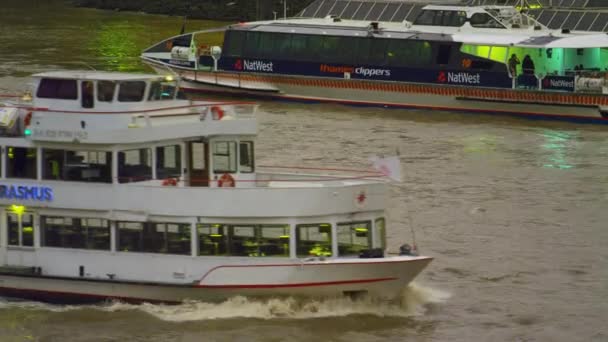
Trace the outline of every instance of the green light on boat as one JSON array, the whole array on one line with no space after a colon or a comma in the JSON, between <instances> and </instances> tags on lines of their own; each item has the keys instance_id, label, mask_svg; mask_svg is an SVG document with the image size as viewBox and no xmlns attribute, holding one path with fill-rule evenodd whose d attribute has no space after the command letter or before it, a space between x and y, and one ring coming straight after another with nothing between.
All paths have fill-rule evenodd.
<instances>
[{"instance_id":1,"label":"green light on boat","mask_svg":"<svg viewBox=\"0 0 608 342\"><path fill-rule=\"evenodd\" d=\"M24 135L27 136L31 136L32 132L31 129L27 128L24 130Z\"/></svg>"}]
</instances>

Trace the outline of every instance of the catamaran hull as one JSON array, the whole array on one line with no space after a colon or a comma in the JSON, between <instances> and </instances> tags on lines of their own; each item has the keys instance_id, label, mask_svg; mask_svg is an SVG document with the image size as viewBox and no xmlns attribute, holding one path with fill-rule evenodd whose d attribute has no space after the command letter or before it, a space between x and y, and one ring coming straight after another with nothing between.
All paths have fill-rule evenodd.
<instances>
[{"instance_id":1,"label":"catamaran hull","mask_svg":"<svg viewBox=\"0 0 608 342\"><path fill-rule=\"evenodd\" d=\"M546 92L525 90L497 89L425 84L413 84L345 79L325 79L297 76L290 76L262 74L244 74L229 72L195 72L187 69L173 68L183 79L182 88L186 91L257 97L285 100L335 103L355 105L438 110L515 116L535 119L558 120L585 123L608 124L608 95L577 94L561 92ZM167 68L146 60L158 73L167 73Z\"/></svg>"},{"instance_id":2,"label":"catamaran hull","mask_svg":"<svg viewBox=\"0 0 608 342\"><path fill-rule=\"evenodd\" d=\"M196 283L176 284L65 277L56 277L32 274L0 274L0 296L29 299L58 303L88 303L109 300L119 300L129 302L175 303L191 300L217 302L236 296L259 297L278 297L282 296L305 297L329 297L364 294L389 299L398 297L401 292L430 262L433 258L423 257L400 257L370 262L331 262L267 265L229 265L215 267L209 270Z\"/></svg>"}]
</instances>

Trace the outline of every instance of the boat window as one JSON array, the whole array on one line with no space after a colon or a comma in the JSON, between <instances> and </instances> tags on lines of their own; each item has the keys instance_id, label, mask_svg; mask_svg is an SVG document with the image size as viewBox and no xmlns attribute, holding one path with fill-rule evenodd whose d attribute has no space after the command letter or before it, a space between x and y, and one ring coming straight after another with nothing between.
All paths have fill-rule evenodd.
<instances>
[{"instance_id":1,"label":"boat window","mask_svg":"<svg viewBox=\"0 0 608 342\"><path fill-rule=\"evenodd\" d=\"M281 35L273 33L255 33L259 36L258 39L258 45L255 50L255 52L252 56L259 58L272 58L276 54L275 47L279 45L278 41L281 37Z\"/></svg>"},{"instance_id":2,"label":"boat window","mask_svg":"<svg viewBox=\"0 0 608 342\"><path fill-rule=\"evenodd\" d=\"M37 92L36 96L40 98L60 99L75 100L78 98L77 89L77 81L68 79L41 79Z\"/></svg>"},{"instance_id":3,"label":"boat window","mask_svg":"<svg viewBox=\"0 0 608 342\"><path fill-rule=\"evenodd\" d=\"M125 252L139 252L143 251L143 230L144 222L117 222L116 224L118 235L118 250Z\"/></svg>"},{"instance_id":4,"label":"boat window","mask_svg":"<svg viewBox=\"0 0 608 342\"><path fill-rule=\"evenodd\" d=\"M298 257L315 256L332 256L332 247L331 224L324 223L322 224L304 224L296 226L296 252Z\"/></svg>"},{"instance_id":5,"label":"boat window","mask_svg":"<svg viewBox=\"0 0 608 342\"><path fill-rule=\"evenodd\" d=\"M33 246L34 234L33 214L25 212L23 213L15 213L11 212L7 214L7 224L8 246L25 246L29 247Z\"/></svg>"},{"instance_id":6,"label":"boat window","mask_svg":"<svg viewBox=\"0 0 608 342\"><path fill-rule=\"evenodd\" d=\"M246 32L246 37L244 41L244 56L254 58L258 55L259 37L261 36L257 32L253 32L249 31L250 32Z\"/></svg>"},{"instance_id":7,"label":"boat window","mask_svg":"<svg viewBox=\"0 0 608 342\"><path fill-rule=\"evenodd\" d=\"M451 45L443 44L438 45L438 50L436 60L436 64L441 65L445 65L449 64L451 51Z\"/></svg>"},{"instance_id":8,"label":"boat window","mask_svg":"<svg viewBox=\"0 0 608 342\"><path fill-rule=\"evenodd\" d=\"M377 218L375 221L374 247L377 248L386 249L386 225L385 218Z\"/></svg>"},{"instance_id":9,"label":"boat window","mask_svg":"<svg viewBox=\"0 0 608 342\"><path fill-rule=\"evenodd\" d=\"M144 248L145 252L161 253L185 255L190 255L191 245L190 224L166 223L148 223L151 229L146 229L144 235ZM147 245L151 245L150 248L146 249Z\"/></svg>"},{"instance_id":10,"label":"boat window","mask_svg":"<svg viewBox=\"0 0 608 342\"><path fill-rule=\"evenodd\" d=\"M257 257L288 257L290 252L289 245L289 225L251 225L247 224L241 225L217 224L198 224L197 228L199 236L199 255L223 255Z\"/></svg>"},{"instance_id":11,"label":"boat window","mask_svg":"<svg viewBox=\"0 0 608 342\"><path fill-rule=\"evenodd\" d=\"M228 255L228 226L219 224L198 224L197 227L199 239L199 255Z\"/></svg>"},{"instance_id":12,"label":"boat window","mask_svg":"<svg viewBox=\"0 0 608 342\"><path fill-rule=\"evenodd\" d=\"M156 147L156 165L157 179L164 179L174 177L181 177L181 145L172 145L170 146Z\"/></svg>"},{"instance_id":13,"label":"boat window","mask_svg":"<svg viewBox=\"0 0 608 342\"><path fill-rule=\"evenodd\" d=\"M151 83L150 92L148 98L149 101L170 100L174 99L175 95L176 87L176 83L174 82L162 81L156 81Z\"/></svg>"},{"instance_id":14,"label":"boat window","mask_svg":"<svg viewBox=\"0 0 608 342\"><path fill-rule=\"evenodd\" d=\"M338 223L337 228L338 252L340 256L347 255L358 255L362 250L370 249L372 244L371 221L363 221L357 222Z\"/></svg>"},{"instance_id":15,"label":"boat window","mask_svg":"<svg viewBox=\"0 0 608 342\"><path fill-rule=\"evenodd\" d=\"M287 257L290 255L289 242L289 225L279 225L275 226L271 225L263 225L259 227L258 242L257 240L258 247L257 254L260 256L280 256Z\"/></svg>"},{"instance_id":16,"label":"boat window","mask_svg":"<svg viewBox=\"0 0 608 342\"><path fill-rule=\"evenodd\" d=\"M487 13L474 13L470 19L471 26L478 28L497 28L504 29L505 27L499 22Z\"/></svg>"},{"instance_id":17,"label":"boat window","mask_svg":"<svg viewBox=\"0 0 608 342\"><path fill-rule=\"evenodd\" d=\"M236 142L228 141L218 141L213 143L213 169L214 173L234 173L237 171L236 152Z\"/></svg>"},{"instance_id":18,"label":"boat window","mask_svg":"<svg viewBox=\"0 0 608 342\"><path fill-rule=\"evenodd\" d=\"M78 151L47 149L43 149L43 179L48 180L78 181L83 182L88 182L111 183L112 179L111 152L103 151Z\"/></svg>"},{"instance_id":19,"label":"boat window","mask_svg":"<svg viewBox=\"0 0 608 342\"><path fill-rule=\"evenodd\" d=\"M243 56L243 49L246 32L240 31L226 31L226 38L223 47L223 55L229 57L239 57Z\"/></svg>"},{"instance_id":20,"label":"boat window","mask_svg":"<svg viewBox=\"0 0 608 342\"><path fill-rule=\"evenodd\" d=\"M37 179L37 166L36 157L37 153L35 148L13 147L7 147L6 149L7 157L6 174L8 178L18 178Z\"/></svg>"},{"instance_id":21,"label":"boat window","mask_svg":"<svg viewBox=\"0 0 608 342\"><path fill-rule=\"evenodd\" d=\"M239 172L245 173L249 173L254 172L254 155L253 142L249 141L241 141L239 145Z\"/></svg>"},{"instance_id":22,"label":"boat window","mask_svg":"<svg viewBox=\"0 0 608 342\"><path fill-rule=\"evenodd\" d=\"M97 84L97 100L101 102L112 102L116 86L116 83L113 81L98 81Z\"/></svg>"},{"instance_id":23,"label":"boat window","mask_svg":"<svg viewBox=\"0 0 608 342\"><path fill-rule=\"evenodd\" d=\"M414 25L433 25L435 16L436 15L436 11L432 10L422 10L420 14L418 16L414 21Z\"/></svg>"},{"instance_id":24,"label":"boat window","mask_svg":"<svg viewBox=\"0 0 608 342\"><path fill-rule=\"evenodd\" d=\"M390 39L387 51L387 55L389 66L404 67L419 65L425 65L430 63L432 54L432 49L429 43L420 41L396 39Z\"/></svg>"},{"instance_id":25,"label":"boat window","mask_svg":"<svg viewBox=\"0 0 608 342\"><path fill-rule=\"evenodd\" d=\"M118 152L118 180L120 183L137 182L144 181L152 179L152 174L151 149L147 148L128 150Z\"/></svg>"},{"instance_id":26,"label":"boat window","mask_svg":"<svg viewBox=\"0 0 608 342\"><path fill-rule=\"evenodd\" d=\"M118 101L123 102L139 102L143 100L146 83L143 81L127 81L125 82L121 82L119 88Z\"/></svg>"},{"instance_id":27,"label":"boat window","mask_svg":"<svg viewBox=\"0 0 608 342\"><path fill-rule=\"evenodd\" d=\"M373 65L378 66L386 66L388 62L388 55L389 57L388 49L389 41L391 40L385 39L371 39L371 48L369 51L369 58L365 64Z\"/></svg>"},{"instance_id":28,"label":"boat window","mask_svg":"<svg viewBox=\"0 0 608 342\"><path fill-rule=\"evenodd\" d=\"M329 63L354 64L354 51L356 48L356 43L355 38L331 36L326 36L322 37L323 41L323 45L320 51L320 56L317 57L323 61Z\"/></svg>"},{"instance_id":29,"label":"boat window","mask_svg":"<svg viewBox=\"0 0 608 342\"><path fill-rule=\"evenodd\" d=\"M290 51L288 55L290 60L306 60L305 55L306 57L307 51L307 43L308 39L307 35L297 34L292 35Z\"/></svg>"},{"instance_id":30,"label":"boat window","mask_svg":"<svg viewBox=\"0 0 608 342\"><path fill-rule=\"evenodd\" d=\"M92 81L82 81L81 84L81 104L83 108L93 108L94 106L94 86Z\"/></svg>"},{"instance_id":31,"label":"boat window","mask_svg":"<svg viewBox=\"0 0 608 342\"><path fill-rule=\"evenodd\" d=\"M42 246L49 247L69 248L103 250L110 250L110 228L109 221L104 219L92 218L72 218L62 217L42 216L41 219Z\"/></svg>"}]
</instances>

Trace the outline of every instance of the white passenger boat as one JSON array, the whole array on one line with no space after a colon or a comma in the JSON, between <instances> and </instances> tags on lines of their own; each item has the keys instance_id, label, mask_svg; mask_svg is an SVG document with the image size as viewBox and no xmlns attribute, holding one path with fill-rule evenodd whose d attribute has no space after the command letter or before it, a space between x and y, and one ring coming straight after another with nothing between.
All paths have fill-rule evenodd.
<instances>
[{"instance_id":1,"label":"white passenger boat","mask_svg":"<svg viewBox=\"0 0 608 342\"><path fill-rule=\"evenodd\" d=\"M334 102L347 104L446 110L473 113L505 114L538 119L551 119L606 124L608 119L608 37L605 33L576 31L566 28L559 30L549 29L532 17L525 9L506 6L427 5L410 21L393 21L393 17L403 15L401 1L352 1L318 0L304 13L316 16L317 12L328 13L324 18L295 18L237 24L215 30L198 31L170 38L146 49L142 54L142 59L157 70L172 69L186 79L185 88L192 91L217 92L306 101ZM606 21L604 15L595 20Z\"/></svg>"},{"instance_id":2,"label":"white passenger boat","mask_svg":"<svg viewBox=\"0 0 608 342\"><path fill-rule=\"evenodd\" d=\"M34 75L33 103L0 106L1 149L0 212L0 295L66 302L80 302L116 299L129 301L178 302L185 300L221 300L235 295L256 296L326 296L361 294L394 298L433 258L413 255L387 256L385 208L388 181L377 172L355 173L351 175L317 174L309 170L262 172L255 166L254 144L257 132L254 103L218 103L178 99L178 81L165 76L77 71L60 71Z\"/></svg>"}]
</instances>

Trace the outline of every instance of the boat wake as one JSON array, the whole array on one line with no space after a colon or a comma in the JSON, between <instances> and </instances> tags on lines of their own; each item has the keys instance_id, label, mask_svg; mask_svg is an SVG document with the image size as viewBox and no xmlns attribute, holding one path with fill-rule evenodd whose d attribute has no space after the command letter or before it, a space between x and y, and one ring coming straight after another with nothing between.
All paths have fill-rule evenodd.
<instances>
[{"instance_id":1,"label":"boat wake","mask_svg":"<svg viewBox=\"0 0 608 342\"><path fill-rule=\"evenodd\" d=\"M0 310L7 309L36 310L58 312L63 312L81 310L93 310L107 312L139 311L153 316L163 321L174 322L200 321L239 318L270 319L280 318L293 319L304 319L347 316L352 315L372 315L382 317L409 317L424 314L429 305L443 303L449 298L451 294L435 289L412 284L402 291L401 300L387 301L371 298L350 299L345 297L320 299L286 298L264 299L254 299L243 297L235 297L220 303L210 303L195 301L191 301L176 305L161 305L145 303L137 305L118 302L114 302L102 305L67 306L53 305L35 302L0 300Z\"/></svg>"}]
</instances>

